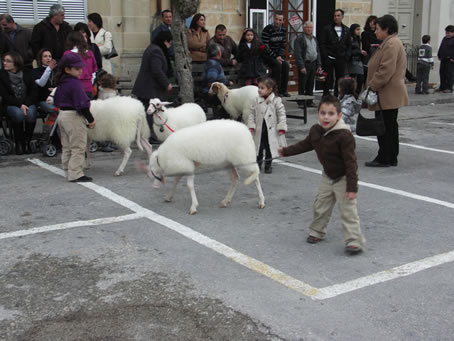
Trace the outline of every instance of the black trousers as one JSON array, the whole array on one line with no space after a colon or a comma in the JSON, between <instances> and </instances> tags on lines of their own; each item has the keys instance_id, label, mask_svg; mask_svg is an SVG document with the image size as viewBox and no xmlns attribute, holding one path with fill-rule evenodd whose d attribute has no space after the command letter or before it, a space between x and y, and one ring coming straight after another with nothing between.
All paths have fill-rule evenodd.
<instances>
[{"instance_id":1,"label":"black trousers","mask_svg":"<svg viewBox=\"0 0 454 341\"><path fill-rule=\"evenodd\" d=\"M156 134L154 133L153 126L153 115L150 115L146 113L146 117L150 130L150 141L153 142L158 141ZM145 109L145 113L146 112L149 106L149 103L150 99L138 98L143 105Z\"/></svg>"},{"instance_id":2,"label":"black trousers","mask_svg":"<svg viewBox=\"0 0 454 341\"><path fill-rule=\"evenodd\" d=\"M317 66L317 61L312 61L314 62L305 62L306 74L301 73L301 71L299 68L298 72L298 94L301 95L308 95L312 96L313 94L314 83L315 79L315 75Z\"/></svg>"},{"instance_id":3,"label":"black trousers","mask_svg":"<svg viewBox=\"0 0 454 341\"><path fill-rule=\"evenodd\" d=\"M452 90L454 79L454 62L452 62L448 60L442 60L440 64L439 75L440 73L440 91L447 90Z\"/></svg>"},{"instance_id":4,"label":"black trousers","mask_svg":"<svg viewBox=\"0 0 454 341\"><path fill-rule=\"evenodd\" d=\"M271 77L275 80L279 93L283 93L287 92L289 76L289 65L287 61L283 60L281 65L275 58L267 58L266 63L271 69Z\"/></svg>"},{"instance_id":5,"label":"black trousers","mask_svg":"<svg viewBox=\"0 0 454 341\"><path fill-rule=\"evenodd\" d=\"M350 74L350 76L356 80L357 85L356 90L356 94L359 95L361 93L364 82L364 75L360 74Z\"/></svg>"},{"instance_id":6,"label":"black trousers","mask_svg":"<svg viewBox=\"0 0 454 341\"><path fill-rule=\"evenodd\" d=\"M388 110L383 110L383 116L385 127L385 135L377 137L379 148L378 154L375 160L381 163L389 164L393 163L397 163L397 157L399 153L399 135L397 119L398 113L398 109L390 109ZM381 113L378 111L375 112L375 118Z\"/></svg>"},{"instance_id":7,"label":"black trousers","mask_svg":"<svg viewBox=\"0 0 454 341\"><path fill-rule=\"evenodd\" d=\"M265 121L263 121L261 135L260 144L257 159L260 168L263 161L263 155L265 151L265 169L270 168L272 163L272 156L269 143L268 134L268 130Z\"/></svg>"},{"instance_id":8,"label":"black trousers","mask_svg":"<svg viewBox=\"0 0 454 341\"><path fill-rule=\"evenodd\" d=\"M428 91L428 85L430 69L430 64L424 63L418 63L417 66L416 83L415 92L418 93L427 93Z\"/></svg>"},{"instance_id":9,"label":"black trousers","mask_svg":"<svg viewBox=\"0 0 454 341\"><path fill-rule=\"evenodd\" d=\"M330 93L330 89L333 88L333 82L334 84L334 96L338 97L338 80L346 74L346 70L347 64L344 59L334 59L326 58L324 68L325 72L328 74L323 88L323 95L326 95ZM334 75L335 77L335 83L334 80Z\"/></svg>"}]
</instances>

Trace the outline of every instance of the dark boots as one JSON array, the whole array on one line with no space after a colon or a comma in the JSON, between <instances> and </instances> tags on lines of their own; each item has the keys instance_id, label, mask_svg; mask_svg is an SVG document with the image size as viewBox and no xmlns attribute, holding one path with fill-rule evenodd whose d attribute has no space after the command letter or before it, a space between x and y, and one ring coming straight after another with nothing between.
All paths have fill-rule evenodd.
<instances>
[{"instance_id":1,"label":"dark boots","mask_svg":"<svg viewBox=\"0 0 454 341\"><path fill-rule=\"evenodd\" d=\"M15 149L16 155L23 155L24 153L24 148L25 144L24 137L23 123L21 122L12 122L12 126L14 134L15 144Z\"/></svg>"},{"instance_id":2,"label":"dark boots","mask_svg":"<svg viewBox=\"0 0 454 341\"><path fill-rule=\"evenodd\" d=\"M15 147L16 155L30 154L32 153L31 142L36 122L25 122L25 132L24 129L24 122L13 122L12 125L14 133L15 143Z\"/></svg>"},{"instance_id":3,"label":"dark boots","mask_svg":"<svg viewBox=\"0 0 454 341\"><path fill-rule=\"evenodd\" d=\"M32 122L25 122L25 133L24 138L25 136L24 147L24 153L27 154L32 154L31 141L33 137L34 128L35 130L36 121Z\"/></svg>"}]
</instances>

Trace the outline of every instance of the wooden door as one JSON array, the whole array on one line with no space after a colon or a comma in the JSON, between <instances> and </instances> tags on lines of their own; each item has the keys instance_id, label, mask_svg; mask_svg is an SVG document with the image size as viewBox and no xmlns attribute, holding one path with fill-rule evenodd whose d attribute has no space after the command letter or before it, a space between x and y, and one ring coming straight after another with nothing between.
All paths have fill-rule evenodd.
<instances>
[{"instance_id":1,"label":"wooden door","mask_svg":"<svg viewBox=\"0 0 454 341\"><path fill-rule=\"evenodd\" d=\"M285 55L291 66L290 68L289 83L289 91L297 91L297 82L298 78L297 73L298 71L295 62L293 51L293 43L297 36L303 33L303 23L312 18L312 0L268 0L268 15L269 17L268 22L272 24L274 15L278 11L282 11L284 14L284 24L287 30L287 43Z\"/></svg>"}]
</instances>

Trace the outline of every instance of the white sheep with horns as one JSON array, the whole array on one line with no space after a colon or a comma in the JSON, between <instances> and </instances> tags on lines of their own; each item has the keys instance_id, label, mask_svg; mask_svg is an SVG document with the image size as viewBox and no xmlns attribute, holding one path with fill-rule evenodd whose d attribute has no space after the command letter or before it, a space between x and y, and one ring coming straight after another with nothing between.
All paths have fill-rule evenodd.
<instances>
[{"instance_id":1,"label":"white sheep with horns","mask_svg":"<svg viewBox=\"0 0 454 341\"><path fill-rule=\"evenodd\" d=\"M256 150L252 135L244 124L230 120L215 120L184 128L172 134L160 146L158 150L152 153L152 146L143 138L143 145L149 155L149 166L140 166L153 181L153 187L159 187L164 181L164 176L174 176L175 180L172 188L165 199L166 203L172 201L177 185L182 176L187 175L187 185L191 196L192 202L189 213L193 214L197 213L198 202L194 188L194 171L199 168L206 168L215 170L224 168L228 169L232 179L232 183L225 197L221 202L220 207L226 207L231 201L239 180L238 170L246 171L247 177L244 182L246 186L255 180L259 198L259 208L265 208L265 200L259 179L259 170L256 160Z\"/></svg>"},{"instance_id":2,"label":"white sheep with horns","mask_svg":"<svg viewBox=\"0 0 454 341\"><path fill-rule=\"evenodd\" d=\"M250 113L252 104L258 96L258 87L252 85L244 86L240 88L236 89L228 89L227 86L222 83L218 82L213 82L209 90L209 94L216 94L218 97L224 109L225 109L232 119L237 120L241 115L242 122L246 125L248 121L248 117Z\"/></svg>"},{"instance_id":3,"label":"white sheep with horns","mask_svg":"<svg viewBox=\"0 0 454 341\"><path fill-rule=\"evenodd\" d=\"M157 98L153 99L150 99L147 111L147 115L153 115L153 130L155 133L158 140L162 142L175 131L185 127L201 123L206 121L206 116L204 111L198 104L192 103L186 103L174 108L168 108L165 106L171 104L171 102L162 102Z\"/></svg>"}]
</instances>

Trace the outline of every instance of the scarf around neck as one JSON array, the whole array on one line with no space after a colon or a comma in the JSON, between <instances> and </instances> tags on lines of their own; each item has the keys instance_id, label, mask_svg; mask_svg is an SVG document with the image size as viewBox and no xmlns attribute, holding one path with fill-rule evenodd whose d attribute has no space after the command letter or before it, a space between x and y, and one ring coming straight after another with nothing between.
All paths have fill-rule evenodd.
<instances>
[{"instance_id":1,"label":"scarf around neck","mask_svg":"<svg viewBox=\"0 0 454 341\"><path fill-rule=\"evenodd\" d=\"M13 72L8 71L8 75L11 83L11 87L13 90L14 94L16 98L21 98L25 97L26 89L26 87L23 78L23 71L19 71L15 73Z\"/></svg>"}]
</instances>

